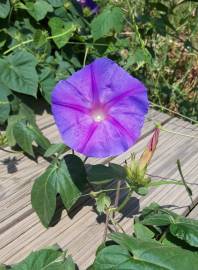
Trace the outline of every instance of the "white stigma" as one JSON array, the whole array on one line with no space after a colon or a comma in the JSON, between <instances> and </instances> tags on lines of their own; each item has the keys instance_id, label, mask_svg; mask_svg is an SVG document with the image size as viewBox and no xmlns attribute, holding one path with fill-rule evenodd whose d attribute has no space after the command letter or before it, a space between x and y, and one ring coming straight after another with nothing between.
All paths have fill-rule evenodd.
<instances>
[{"instance_id":1,"label":"white stigma","mask_svg":"<svg viewBox=\"0 0 198 270\"><path fill-rule=\"evenodd\" d=\"M92 116L94 121L96 122L100 122L104 120L105 118L105 114L104 113L100 111L97 111L93 113Z\"/></svg>"}]
</instances>

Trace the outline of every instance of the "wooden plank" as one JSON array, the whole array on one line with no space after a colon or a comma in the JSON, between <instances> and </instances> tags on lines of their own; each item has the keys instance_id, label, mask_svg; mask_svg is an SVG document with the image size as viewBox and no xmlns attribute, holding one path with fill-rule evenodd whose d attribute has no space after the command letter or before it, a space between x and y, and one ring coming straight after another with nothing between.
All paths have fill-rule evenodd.
<instances>
[{"instance_id":1,"label":"wooden plank","mask_svg":"<svg viewBox=\"0 0 198 270\"><path fill-rule=\"evenodd\" d=\"M187 216L189 218L195 219L198 220L198 206L197 204Z\"/></svg>"}]
</instances>

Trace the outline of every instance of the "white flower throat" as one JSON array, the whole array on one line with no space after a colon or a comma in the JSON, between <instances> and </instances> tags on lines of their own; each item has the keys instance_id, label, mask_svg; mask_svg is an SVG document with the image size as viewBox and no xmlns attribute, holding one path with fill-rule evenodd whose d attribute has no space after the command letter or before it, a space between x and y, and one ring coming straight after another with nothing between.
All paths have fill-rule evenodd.
<instances>
[{"instance_id":1,"label":"white flower throat","mask_svg":"<svg viewBox=\"0 0 198 270\"><path fill-rule=\"evenodd\" d=\"M95 122L101 122L106 118L106 114L101 110L97 110L92 112L92 117Z\"/></svg>"}]
</instances>

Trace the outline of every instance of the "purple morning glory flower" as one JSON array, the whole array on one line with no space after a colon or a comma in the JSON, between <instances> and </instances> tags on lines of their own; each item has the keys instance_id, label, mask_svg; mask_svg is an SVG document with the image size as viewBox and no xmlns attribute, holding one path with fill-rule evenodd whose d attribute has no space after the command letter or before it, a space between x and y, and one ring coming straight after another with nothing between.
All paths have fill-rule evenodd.
<instances>
[{"instance_id":1,"label":"purple morning glory flower","mask_svg":"<svg viewBox=\"0 0 198 270\"><path fill-rule=\"evenodd\" d=\"M94 157L105 157L117 155L125 151L133 145L137 140L144 122L144 117L148 110L148 104L147 91L144 85L138 80L130 75L113 61L107 58L100 58L76 72L66 80L63 80L58 83L52 93L52 111L64 143L73 149L87 156Z\"/></svg>"},{"instance_id":2,"label":"purple morning glory flower","mask_svg":"<svg viewBox=\"0 0 198 270\"><path fill-rule=\"evenodd\" d=\"M77 0L77 2L79 2L82 7L88 7L92 12L93 13L97 13L99 9L98 5L92 0Z\"/></svg>"}]
</instances>

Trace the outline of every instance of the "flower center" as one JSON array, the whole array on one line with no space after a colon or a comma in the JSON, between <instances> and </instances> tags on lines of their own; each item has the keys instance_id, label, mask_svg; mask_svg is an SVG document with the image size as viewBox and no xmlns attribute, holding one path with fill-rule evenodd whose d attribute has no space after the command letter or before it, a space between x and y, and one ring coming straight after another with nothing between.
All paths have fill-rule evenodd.
<instances>
[{"instance_id":1,"label":"flower center","mask_svg":"<svg viewBox=\"0 0 198 270\"><path fill-rule=\"evenodd\" d=\"M100 109L96 110L93 110L91 115L92 115L93 120L96 122L102 122L106 117L106 115L104 111Z\"/></svg>"}]
</instances>

